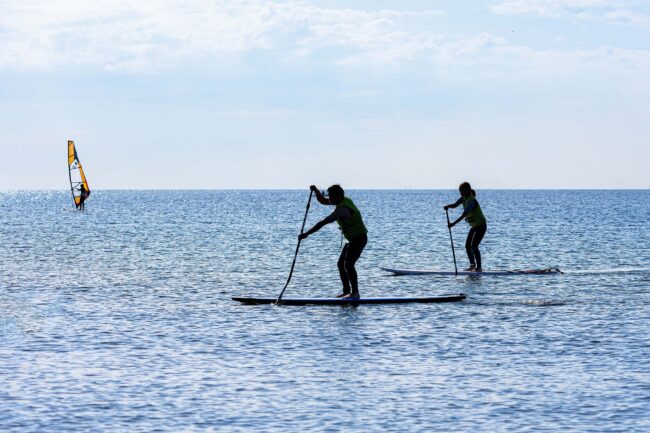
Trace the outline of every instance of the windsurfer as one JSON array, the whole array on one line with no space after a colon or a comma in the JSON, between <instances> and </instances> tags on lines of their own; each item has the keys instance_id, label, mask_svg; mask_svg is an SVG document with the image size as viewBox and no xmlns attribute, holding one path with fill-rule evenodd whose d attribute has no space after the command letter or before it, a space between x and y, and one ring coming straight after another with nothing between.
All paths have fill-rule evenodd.
<instances>
[{"instance_id":1,"label":"windsurfer","mask_svg":"<svg viewBox=\"0 0 650 433\"><path fill-rule=\"evenodd\" d=\"M85 208L85 201L89 195L89 192L85 187L83 183L81 183L80 188L79 204L77 205L77 209L83 211Z\"/></svg>"},{"instance_id":2,"label":"windsurfer","mask_svg":"<svg viewBox=\"0 0 650 433\"><path fill-rule=\"evenodd\" d=\"M300 240L304 239L316 232L326 225L336 221L347 241L342 250L337 264L344 291L336 297L359 299L358 279L355 265L367 243L367 230L363 222L361 214L350 198L345 196L343 188L339 185L333 185L328 188L328 197L324 196L315 185L311 185L310 189L315 192L318 202L324 205L332 205L336 208L331 214L316 224L309 230L299 235Z\"/></svg>"}]
</instances>

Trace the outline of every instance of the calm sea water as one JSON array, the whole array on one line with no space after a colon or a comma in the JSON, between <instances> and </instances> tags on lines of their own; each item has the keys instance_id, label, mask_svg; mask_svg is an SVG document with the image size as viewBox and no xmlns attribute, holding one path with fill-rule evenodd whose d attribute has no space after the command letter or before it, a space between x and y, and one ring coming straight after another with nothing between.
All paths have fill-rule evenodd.
<instances>
[{"instance_id":1,"label":"calm sea water","mask_svg":"<svg viewBox=\"0 0 650 433\"><path fill-rule=\"evenodd\" d=\"M465 293L472 297L461 303L338 307L242 306L230 300L233 295L277 296L286 281L308 195L308 191L94 191L84 213L73 211L69 192L2 192L0 199L0 432L191 432L195 431L460 432L650 432L650 191L479 191L478 197L490 224L482 248L485 268L560 267L565 275L492 277L389 277L379 266L454 269L443 205L457 199L451 191L350 191L370 230L368 246L358 264L362 296L414 296ZM340 291L336 263L342 240L333 225L303 241L294 276L285 296L332 296ZM467 227L461 223L453 229L460 266L467 265L463 245ZM308 227L327 214L328 208L312 203Z\"/></svg>"}]
</instances>

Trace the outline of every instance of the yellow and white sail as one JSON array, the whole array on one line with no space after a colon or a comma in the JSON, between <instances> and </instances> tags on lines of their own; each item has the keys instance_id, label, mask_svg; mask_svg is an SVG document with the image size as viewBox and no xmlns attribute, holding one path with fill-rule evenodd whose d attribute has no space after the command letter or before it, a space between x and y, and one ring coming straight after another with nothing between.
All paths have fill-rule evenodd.
<instances>
[{"instance_id":1,"label":"yellow and white sail","mask_svg":"<svg viewBox=\"0 0 650 433\"><path fill-rule=\"evenodd\" d=\"M68 142L68 162L70 183L71 191L73 196L74 202L77 207L82 203L82 195L84 200L90 195L90 189L76 150L74 142L70 140Z\"/></svg>"}]
</instances>

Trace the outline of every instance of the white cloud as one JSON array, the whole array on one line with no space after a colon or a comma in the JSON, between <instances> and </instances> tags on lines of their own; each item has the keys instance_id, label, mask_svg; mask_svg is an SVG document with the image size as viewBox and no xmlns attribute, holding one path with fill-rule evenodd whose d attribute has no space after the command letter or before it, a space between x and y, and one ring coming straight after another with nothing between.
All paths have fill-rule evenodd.
<instances>
[{"instance_id":1,"label":"white cloud","mask_svg":"<svg viewBox=\"0 0 650 433\"><path fill-rule=\"evenodd\" d=\"M23 0L0 4L0 69L44 69L81 66L87 68L134 73L181 67L188 61L207 62L211 65L236 65L239 57L265 50L280 62L305 61L311 64L328 63L343 68L386 66L401 66L413 60L437 70L471 68L471 75L509 76L515 68L518 73L536 73L567 74L574 70L597 67L603 70L637 71L649 64L650 51L600 47L590 51L569 49L543 50L511 45L505 39L486 32L475 34L447 34L437 31L444 13L439 11L362 10L347 8L323 8L301 1L273 1L255 0L241 1L211 0L141 0L130 3L118 0L68 1ZM493 10L498 13L536 13L545 17L573 13L599 14L611 21L630 22L641 19L639 13L632 10L633 1L579 0L507 0L494 5Z\"/></svg>"},{"instance_id":2,"label":"white cloud","mask_svg":"<svg viewBox=\"0 0 650 433\"><path fill-rule=\"evenodd\" d=\"M275 50L296 55L307 55L320 48L342 48L370 53L378 62L388 62L411 55L408 45L418 43L406 29L411 21L429 20L441 14L436 11L410 12L384 10L376 11L318 8L302 1L274 2L258 0L236 1L189 0L182 2L167 0L142 0L131 3L115 0L99 0L91 2L52 2L48 0L24 0L17 4L0 4L0 48L3 52L0 67L25 68L44 68L63 65L88 65L110 70L138 71L178 65L192 56L234 56L254 50Z\"/></svg>"},{"instance_id":3,"label":"white cloud","mask_svg":"<svg viewBox=\"0 0 650 433\"><path fill-rule=\"evenodd\" d=\"M578 20L601 21L622 24L627 24L645 27L650 26L650 17L647 2L640 0L503 0L489 7L494 13L502 15L516 15L531 14L546 18L564 18Z\"/></svg>"},{"instance_id":4,"label":"white cloud","mask_svg":"<svg viewBox=\"0 0 650 433\"><path fill-rule=\"evenodd\" d=\"M536 50L526 47L502 46L494 50L495 55L501 58L500 62L509 64L523 71L538 75L551 75L555 76L562 75L569 77L574 76L578 78L593 75L614 78L614 74L621 73L638 77L650 68L650 51L646 50L620 49L622 48L604 46L591 50Z\"/></svg>"}]
</instances>

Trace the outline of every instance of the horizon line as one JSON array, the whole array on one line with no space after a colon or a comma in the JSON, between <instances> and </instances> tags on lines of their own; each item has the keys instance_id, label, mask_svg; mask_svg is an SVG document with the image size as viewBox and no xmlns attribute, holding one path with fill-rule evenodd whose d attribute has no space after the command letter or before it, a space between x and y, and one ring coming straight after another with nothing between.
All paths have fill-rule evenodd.
<instances>
[{"instance_id":1,"label":"horizon line","mask_svg":"<svg viewBox=\"0 0 650 433\"><path fill-rule=\"evenodd\" d=\"M107 188L91 189L91 192L100 191L309 191L309 188L232 188L229 187L225 188ZM485 188L474 188L480 191L586 191L645 191L650 190L650 187L592 187L582 188L560 187L528 187L500 188L489 187ZM456 187L452 188L442 188L436 187L428 188L414 187L412 188L405 187L401 188L344 188L348 191L435 191L440 190L445 191L458 189ZM9 189L0 189L0 193L9 192L25 192L36 191L59 192L69 192L69 189L39 188L15 189L7 188Z\"/></svg>"}]
</instances>

